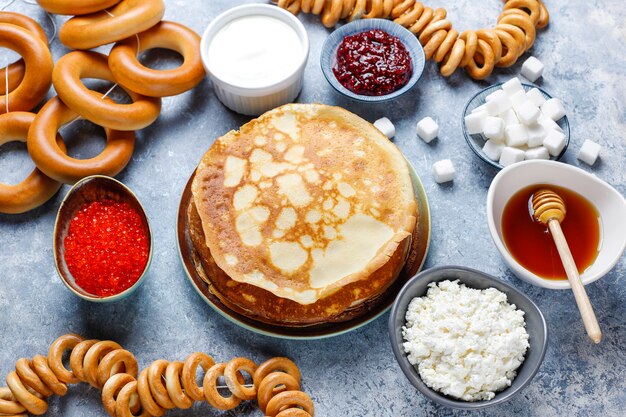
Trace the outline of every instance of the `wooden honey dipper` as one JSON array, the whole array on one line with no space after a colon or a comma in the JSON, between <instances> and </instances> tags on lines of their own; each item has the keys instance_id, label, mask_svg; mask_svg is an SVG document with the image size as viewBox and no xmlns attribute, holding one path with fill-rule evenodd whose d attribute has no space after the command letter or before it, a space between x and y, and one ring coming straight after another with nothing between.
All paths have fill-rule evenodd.
<instances>
[{"instance_id":1,"label":"wooden honey dipper","mask_svg":"<svg viewBox=\"0 0 626 417\"><path fill-rule=\"evenodd\" d=\"M532 203L535 220L547 225L553 238L570 284L588 336L596 344L600 342L602 337L601 331L592 306L582 283L576 266L570 250L562 230L560 224L564 219L566 214L566 209L565 204L561 197L553 191L548 189L541 189L532 195Z\"/></svg>"}]
</instances>

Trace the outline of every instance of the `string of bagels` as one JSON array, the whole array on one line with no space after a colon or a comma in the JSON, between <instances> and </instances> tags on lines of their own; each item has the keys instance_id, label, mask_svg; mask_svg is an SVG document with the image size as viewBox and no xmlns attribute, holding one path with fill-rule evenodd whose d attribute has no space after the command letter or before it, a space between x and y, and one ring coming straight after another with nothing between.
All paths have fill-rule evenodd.
<instances>
[{"instance_id":1,"label":"string of bagels","mask_svg":"<svg viewBox=\"0 0 626 417\"><path fill-rule=\"evenodd\" d=\"M321 21L327 27L332 28L341 20L352 21L358 19L380 18L390 19L404 27L417 36L424 49L426 60L431 59L440 64L440 71L443 76L447 77L453 74L457 68L464 68L473 79L480 80L487 78L496 67L511 67L522 54L532 47L535 41L537 29L545 28L549 22L549 13L542 0L504 0L504 9L497 19L495 27L476 30L467 30L460 33L452 27L452 23L447 18L447 11L442 8L433 9L415 0L271 0L272 2L296 15L300 12L321 15Z\"/></svg>"},{"instance_id":2,"label":"string of bagels","mask_svg":"<svg viewBox=\"0 0 626 417\"><path fill-rule=\"evenodd\" d=\"M10 48L22 57L0 71L0 114L0 145L12 141L26 142L29 155L37 167L21 182L14 185L0 183L0 213L23 213L44 204L59 190L63 183L72 184L87 176L98 174L113 176L122 171L131 159L135 140L134 131L148 126L159 117L162 97L180 94L196 86L206 75L199 54L200 36L180 23L162 20L165 10L164 0L37 0L38 4L49 13L73 16L59 29L59 40L67 47L73 49L54 64L45 32L35 20L18 13L0 11L0 47ZM69 156L58 129L80 118L85 119L105 129L106 145L101 153L89 159L79 159ZM148 68L139 62L138 55L151 48L163 48L178 52L183 58L183 63L174 69L158 70ZM81 80L87 78L105 80L122 88L132 100L127 104L117 103L99 92L88 89ZM57 95L46 102L36 114L30 112L45 99L52 84ZM114 44L108 56L89 50L107 44Z\"/></svg>"},{"instance_id":3,"label":"string of bagels","mask_svg":"<svg viewBox=\"0 0 626 417\"><path fill-rule=\"evenodd\" d=\"M256 400L261 411L268 417L313 417L314 405L310 397L300 390L300 372L296 364L286 357L274 357L259 365L247 358L239 357L225 363L217 363L207 354L200 352L191 353L184 361L156 360L140 372L137 361L133 354L112 340L86 340L75 334L66 334L56 339L49 348L48 356L36 355L32 359L22 358L16 362L15 370L10 372L6 379L7 387L0 387L0 416L9 417L44 414L48 409L47 398L53 395L64 396L68 391L68 384L84 382L102 391L101 397L104 408L111 417L162 416L169 408L189 409L197 402L205 402L220 410L231 410L244 401ZM63 362L65 352L69 352L69 370ZM204 374L199 385L196 376L200 367ZM245 373L251 377L253 384L246 384ZM228 392L228 397L220 393L220 389ZM220 386L220 380L225 384L225 389Z\"/></svg>"}]
</instances>

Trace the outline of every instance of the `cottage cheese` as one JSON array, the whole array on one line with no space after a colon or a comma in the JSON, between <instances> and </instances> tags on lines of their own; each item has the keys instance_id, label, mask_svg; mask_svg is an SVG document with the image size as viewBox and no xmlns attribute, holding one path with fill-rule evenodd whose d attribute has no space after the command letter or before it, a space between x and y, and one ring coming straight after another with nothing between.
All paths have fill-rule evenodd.
<instances>
[{"instance_id":1,"label":"cottage cheese","mask_svg":"<svg viewBox=\"0 0 626 417\"><path fill-rule=\"evenodd\" d=\"M505 294L493 288L482 290L468 288L457 281L447 281L431 283L425 297L417 297L410 302L406 315L406 324L403 328L404 348L410 363L417 367L420 376L427 386L449 396L467 401L491 400L496 392L510 386L529 346L523 312L508 302Z\"/></svg>"}]
</instances>

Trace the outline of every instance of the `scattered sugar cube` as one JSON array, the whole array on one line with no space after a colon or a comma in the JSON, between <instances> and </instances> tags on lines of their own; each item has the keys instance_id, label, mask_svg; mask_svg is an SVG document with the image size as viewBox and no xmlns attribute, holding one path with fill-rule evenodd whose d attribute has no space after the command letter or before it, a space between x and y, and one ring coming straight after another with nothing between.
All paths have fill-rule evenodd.
<instances>
[{"instance_id":1,"label":"scattered sugar cube","mask_svg":"<svg viewBox=\"0 0 626 417\"><path fill-rule=\"evenodd\" d=\"M516 109L522 104L527 101L526 93L522 91L518 91L509 97L510 100L514 109Z\"/></svg>"},{"instance_id":2,"label":"scattered sugar cube","mask_svg":"<svg viewBox=\"0 0 626 417\"><path fill-rule=\"evenodd\" d=\"M465 122L466 128L469 134L478 134L483 132L484 128L484 123L488 115L486 111L479 111L481 112L472 113L464 118Z\"/></svg>"},{"instance_id":3,"label":"scattered sugar cube","mask_svg":"<svg viewBox=\"0 0 626 417\"><path fill-rule=\"evenodd\" d=\"M518 147L527 144L528 140L528 134L527 130L525 126L521 124L515 124L513 125L506 126L505 131L505 135L506 145L510 147Z\"/></svg>"},{"instance_id":4,"label":"scattered sugar cube","mask_svg":"<svg viewBox=\"0 0 626 417\"><path fill-rule=\"evenodd\" d=\"M594 165L599 155L601 148L599 144L590 140L586 139L581 147L578 155L578 159L582 161L591 166Z\"/></svg>"},{"instance_id":5,"label":"scattered sugar cube","mask_svg":"<svg viewBox=\"0 0 626 417\"><path fill-rule=\"evenodd\" d=\"M544 140L547 133L545 128L540 124L534 124L526 127L528 135L528 140L527 144L529 148L534 148L542 145Z\"/></svg>"},{"instance_id":6,"label":"scattered sugar cube","mask_svg":"<svg viewBox=\"0 0 626 417\"><path fill-rule=\"evenodd\" d=\"M526 93L526 97L533 103L537 106L540 107L545 103L546 99L540 90L536 88L533 88L527 92Z\"/></svg>"},{"instance_id":7,"label":"scattered sugar cube","mask_svg":"<svg viewBox=\"0 0 626 417\"><path fill-rule=\"evenodd\" d=\"M544 103L541 107L541 110L544 115L550 118L554 121L558 120L565 116L566 113L562 103L559 99L555 98L551 98Z\"/></svg>"},{"instance_id":8,"label":"scattered sugar cube","mask_svg":"<svg viewBox=\"0 0 626 417\"><path fill-rule=\"evenodd\" d=\"M547 160L551 158L548 151L546 147L541 146L535 148L529 149L525 151L525 160L543 159Z\"/></svg>"},{"instance_id":9,"label":"scattered sugar cube","mask_svg":"<svg viewBox=\"0 0 626 417\"><path fill-rule=\"evenodd\" d=\"M555 156L559 155L564 148L566 143L566 136L562 133L556 130L550 130L547 134L544 140L543 144L549 151L550 155Z\"/></svg>"},{"instance_id":10,"label":"scattered sugar cube","mask_svg":"<svg viewBox=\"0 0 626 417\"><path fill-rule=\"evenodd\" d=\"M487 140L482 149L486 156L490 159L494 161L498 161L505 146L503 143L492 140Z\"/></svg>"},{"instance_id":11,"label":"scattered sugar cube","mask_svg":"<svg viewBox=\"0 0 626 417\"><path fill-rule=\"evenodd\" d=\"M512 104L510 99L508 95L502 90L498 90L487 97L491 97L490 101L487 101L485 104L487 112L490 116L495 116L505 112L507 109L511 108Z\"/></svg>"},{"instance_id":12,"label":"scattered sugar cube","mask_svg":"<svg viewBox=\"0 0 626 417\"><path fill-rule=\"evenodd\" d=\"M455 170L452 161L449 159L446 159L435 162L432 167L433 174L436 182L441 184L445 182L452 181L455 175Z\"/></svg>"},{"instance_id":13,"label":"scattered sugar cube","mask_svg":"<svg viewBox=\"0 0 626 417\"><path fill-rule=\"evenodd\" d=\"M426 143L430 143L434 138L438 136L439 131L439 127L437 123L430 117L425 117L417 123L417 133L421 139L425 141Z\"/></svg>"},{"instance_id":14,"label":"scattered sugar cube","mask_svg":"<svg viewBox=\"0 0 626 417\"><path fill-rule=\"evenodd\" d=\"M517 117L523 124L528 125L535 123L538 119L541 113L539 107L534 104L529 100L524 101L516 110Z\"/></svg>"},{"instance_id":15,"label":"scattered sugar cube","mask_svg":"<svg viewBox=\"0 0 626 417\"><path fill-rule=\"evenodd\" d=\"M531 56L523 63L521 70L521 75L530 81L535 82L540 76L541 78L544 68L544 64L535 57Z\"/></svg>"},{"instance_id":16,"label":"scattered sugar cube","mask_svg":"<svg viewBox=\"0 0 626 417\"><path fill-rule=\"evenodd\" d=\"M471 113L475 113L483 111L486 112L486 104L483 104L475 108L471 111Z\"/></svg>"},{"instance_id":17,"label":"scattered sugar cube","mask_svg":"<svg viewBox=\"0 0 626 417\"><path fill-rule=\"evenodd\" d=\"M388 138L390 139L395 136L396 132L395 126L393 124L387 117L382 117L374 122L373 125L379 130Z\"/></svg>"},{"instance_id":18,"label":"scattered sugar cube","mask_svg":"<svg viewBox=\"0 0 626 417\"><path fill-rule=\"evenodd\" d=\"M501 88L504 90L507 95L511 96L520 91L524 92L524 89L520 81L517 77L515 77L502 84Z\"/></svg>"},{"instance_id":19,"label":"scattered sugar cube","mask_svg":"<svg viewBox=\"0 0 626 417\"><path fill-rule=\"evenodd\" d=\"M498 117L488 116L485 120L483 133L487 138L499 141L503 138L504 134L504 120Z\"/></svg>"},{"instance_id":20,"label":"scattered sugar cube","mask_svg":"<svg viewBox=\"0 0 626 417\"><path fill-rule=\"evenodd\" d=\"M518 124L520 123L518 118L514 110L512 109L508 109L507 111L503 113L503 114L499 116L504 120L505 126L513 124Z\"/></svg>"},{"instance_id":21,"label":"scattered sugar cube","mask_svg":"<svg viewBox=\"0 0 626 417\"><path fill-rule=\"evenodd\" d=\"M507 146L502 149L501 155L499 160L499 164L503 166L507 166L524 160L525 155L525 151L512 147Z\"/></svg>"},{"instance_id":22,"label":"scattered sugar cube","mask_svg":"<svg viewBox=\"0 0 626 417\"><path fill-rule=\"evenodd\" d=\"M542 125L546 131L553 130L557 130L561 132L563 132L563 131L559 125L553 120L542 113L539 117L538 119L538 123Z\"/></svg>"}]
</instances>

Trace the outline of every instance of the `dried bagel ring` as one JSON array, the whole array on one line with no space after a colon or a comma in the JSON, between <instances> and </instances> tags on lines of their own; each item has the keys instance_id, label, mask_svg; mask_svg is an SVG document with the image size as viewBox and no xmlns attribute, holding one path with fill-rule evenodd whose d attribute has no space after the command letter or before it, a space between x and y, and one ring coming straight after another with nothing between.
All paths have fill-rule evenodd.
<instances>
[{"instance_id":1,"label":"dried bagel ring","mask_svg":"<svg viewBox=\"0 0 626 417\"><path fill-rule=\"evenodd\" d=\"M459 38L465 42L465 52L464 56L459 65L461 67L465 67L473 57L477 49L478 43L478 39L475 31L471 30L467 30L462 32Z\"/></svg>"},{"instance_id":2,"label":"dried bagel ring","mask_svg":"<svg viewBox=\"0 0 626 417\"><path fill-rule=\"evenodd\" d=\"M454 44L451 50L447 55L442 62L440 69L441 74L445 77L452 75L459 66L464 56L465 52L465 40L458 38Z\"/></svg>"},{"instance_id":3,"label":"dried bagel ring","mask_svg":"<svg viewBox=\"0 0 626 417\"><path fill-rule=\"evenodd\" d=\"M120 104L107 100L102 100L102 94L88 89L81 81L82 78L93 78L115 82L115 79L108 66L107 57L102 54L90 51L73 51L62 57L55 66L53 73L53 83L59 97L70 109L94 123L107 128L119 130L135 130L143 128L151 124L159 115L161 104L160 98L147 97L136 93L122 86L132 100L132 104Z\"/></svg>"},{"instance_id":4,"label":"dried bagel ring","mask_svg":"<svg viewBox=\"0 0 626 417\"><path fill-rule=\"evenodd\" d=\"M536 36L536 32L535 27L529 17L525 12L520 11L519 13L501 14L498 20L498 24L510 24L518 27L525 32L525 46L524 51L528 50L534 43ZM517 9L508 9L512 11Z\"/></svg>"},{"instance_id":5,"label":"dried bagel ring","mask_svg":"<svg viewBox=\"0 0 626 417\"><path fill-rule=\"evenodd\" d=\"M73 0L36 0L39 5L45 10L51 13L63 15L80 15L92 13L104 10L118 3L121 0L83 0L79 1Z\"/></svg>"},{"instance_id":6,"label":"dried bagel ring","mask_svg":"<svg viewBox=\"0 0 626 417\"><path fill-rule=\"evenodd\" d=\"M549 13L543 1L542 0L538 0L539 2L540 15L536 25L538 29L542 29L546 27L549 23Z\"/></svg>"},{"instance_id":7,"label":"dried bagel ring","mask_svg":"<svg viewBox=\"0 0 626 417\"><path fill-rule=\"evenodd\" d=\"M123 0L108 11L102 11L82 16L73 17L62 26L59 32L59 38L63 44L72 49L89 49L122 40L150 28L159 22L163 18L165 7L163 0Z\"/></svg>"},{"instance_id":8,"label":"dried bagel ring","mask_svg":"<svg viewBox=\"0 0 626 417\"><path fill-rule=\"evenodd\" d=\"M25 212L40 206L49 200L60 188L62 184L52 179L47 176L36 167L28 176L25 180L15 185L11 185L0 183L0 212L13 214ZM25 142L27 137L29 128L35 118L35 114L27 112L11 112L7 114L0 115L0 145L17 140ZM62 152L65 152L65 146L60 136L56 136L56 144Z\"/></svg>"},{"instance_id":9,"label":"dried bagel ring","mask_svg":"<svg viewBox=\"0 0 626 417\"><path fill-rule=\"evenodd\" d=\"M476 56L472 57L466 67L467 72L469 73L471 77L477 80L482 80L489 76L495 67L495 56L493 51L488 43L482 39L478 39L478 48L477 46L476 54L481 56L483 61L482 66L479 66L476 61Z\"/></svg>"},{"instance_id":10,"label":"dried bagel ring","mask_svg":"<svg viewBox=\"0 0 626 417\"><path fill-rule=\"evenodd\" d=\"M120 131L105 129L107 140L106 148L98 155L89 159L76 159L66 155L61 147L57 146L54 138L58 129L76 118L77 114L68 108L58 97L54 97L43 106L37 115L28 133L27 146L32 159L41 171L55 180L71 184L87 176L98 174L113 176L120 172L127 164L131 158L134 146L134 132Z\"/></svg>"},{"instance_id":11,"label":"dried bagel ring","mask_svg":"<svg viewBox=\"0 0 626 417\"><path fill-rule=\"evenodd\" d=\"M513 9L518 9L528 14L530 18L534 25L536 25L540 17L540 8L538 0L508 0L504 6L504 10Z\"/></svg>"},{"instance_id":12,"label":"dried bagel ring","mask_svg":"<svg viewBox=\"0 0 626 417\"><path fill-rule=\"evenodd\" d=\"M0 12L0 23L7 23L19 26L32 32L48 45L48 40L46 35L41 26L36 21L29 17L19 13L7 12ZM0 69L0 94L7 94L6 83L3 79L8 80L8 91L14 90L21 82L23 78L25 70L24 60L20 59L4 68Z\"/></svg>"},{"instance_id":13,"label":"dried bagel ring","mask_svg":"<svg viewBox=\"0 0 626 417\"><path fill-rule=\"evenodd\" d=\"M493 30L499 38L502 45L503 54L499 61L495 65L499 67L508 67L514 64L519 56L524 52L523 48L525 44L524 37L520 43L509 31L503 30L497 27Z\"/></svg>"},{"instance_id":14,"label":"dried bagel ring","mask_svg":"<svg viewBox=\"0 0 626 417\"><path fill-rule=\"evenodd\" d=\"M176 95L184 92L194 87L203 79L205 72L200 57L200 37L192 30L178 23L162 21L150 29L135 36L130 37L116 44L111 51L108 60L109 67L116 81L121 85L137 93L153 97L159 97ZM164 48L173 50L180 53L183 57L183 64L177 68L168 70L155 70L144 66L137 59L137 54L153 48Z\"/></svg>"},{"instance_id":15,"label":"dried bagel ring","mask_svg":"<svg viewBox=\"0 0 626 417\"><path fill-rule=\"evenodd\" d=\"M7 94L0 95L0 103L5 103L8 95L8 106L10 111L30 110L42 101L50 88L53 63L51 55L47 45L34 33L16 25L7 23L0 23L0 47L5 47L13 50L22 56L25 64L25 70L23 78L19 85ZM2 105L0 109L0 114L6 113L6 106Z\"/></svg>"}]
</instances>

